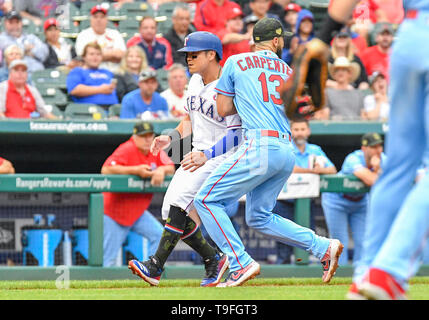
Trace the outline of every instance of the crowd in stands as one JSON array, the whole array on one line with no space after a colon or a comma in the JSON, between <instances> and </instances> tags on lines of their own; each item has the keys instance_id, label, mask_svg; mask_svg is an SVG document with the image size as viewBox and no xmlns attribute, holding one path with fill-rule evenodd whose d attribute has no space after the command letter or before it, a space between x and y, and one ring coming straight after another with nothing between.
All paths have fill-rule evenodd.
<instances>
[{"instance_id":1,"label":"crowd in stands","mask_svg":"<svg viewBox=\"0 0 429 320\"><path fill-rule=\"evenodd\" d=\"M170 20L168 29L160 28L161 19L156 15L159 7L172 1L145 1L131 0L101 1L45 0L34 1L4 0L0 6L1 25L0 42L0 82L10 82L7 88L11 88L11 62L16 59L25 61L26 77L25 91L32 100L45 104L38 93L39 85L31 76L45 69L55 69L67 75L66 86L63 90L69 102L95 104L104 108L107 114L110 107L120 105L116 118L177 119L183 117L187 84L189 76L184 54L177 51L183 44L187 35L196 30L213 32L221 39L223 46L222 66L230 55L253 50L252 30L255 23L263 17L278 18L288 32L281 58L289 64L298 46L311 40L317 32L316 13L303 1L296 3L290 0L251 0L244 2L229 0L202 0L174 2L172 13L163 20ZM329 77L326 84L327 105L309 120L369 120L386 121L388 116L389 56L396 29L404 17L401 0L361 0L349 22L332 40L329 62ZM152 10L141 10L140 15L125 17L126 20L135 20L134 29L124 34L119 27L122 22L112 15L131 2L140 2ZM43 112L8 112L12 102L7 99L1 105L3 117L25 117L48 116ZM78 28L75 37L69 36L70 25ZM76 19L71 8L80 9L79 15L85 19ZM66 29L65 20L70 23ZM41 32L32 32L40 28Z\"/></svg>"}]
</instances>

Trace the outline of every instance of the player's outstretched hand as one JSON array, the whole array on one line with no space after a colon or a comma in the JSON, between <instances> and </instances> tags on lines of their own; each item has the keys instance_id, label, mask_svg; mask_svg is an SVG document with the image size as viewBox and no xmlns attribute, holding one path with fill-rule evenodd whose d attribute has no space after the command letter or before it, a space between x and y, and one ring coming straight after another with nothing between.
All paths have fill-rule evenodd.
<instances>
[{"instance_id":1,"label":"player's outstretched hand","mask_svg":"<svg viewBox=\"0 0 429 320\"><path fill-rule=\"evenodd\" d=\"M329 53L329 46L319 39L313 38L312 40L300 46L294 55L292 64L293 74L285 83L282 88L282 98L285 108L285 112L290 120L298 116L306 116L309 114L299 107L299 102L306 94L305 90L311 98L314 108L311 113L324 107L325 99L324 91L328 75L328 70L327 72Z\"/></svg>"},{"instance_id":2,"label":"player's outstretched hand","mask_svg":"<svg viewBox=\"0 0 429 320\"><path fill-rule=\"evenodd\" d=\"M152 143L151 147L150 148L150 152L153 153L154 156L157 156L160 151L166 148L170 145L171 140L170 136L166 135L161 135L157 137L156 137Z\"/></svg>"},{"instance_id":3,"label":"player's outstretched hand","mask_svg":"<svg viewBox=\"0 0 429 320\"><path fill-rule=\"evenodd\" d=\"M191 152L187 154L186 154L181 162L182 168L185 170L190 170L190 172L193 172L205 164L208 160L204 153L202 152Z\"/></svg>"}]
</instances>

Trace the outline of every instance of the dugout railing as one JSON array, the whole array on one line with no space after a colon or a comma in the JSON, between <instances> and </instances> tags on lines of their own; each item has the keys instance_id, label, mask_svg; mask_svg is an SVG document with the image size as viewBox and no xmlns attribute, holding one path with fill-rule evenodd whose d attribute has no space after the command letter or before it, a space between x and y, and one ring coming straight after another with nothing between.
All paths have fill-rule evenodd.
<instances>
[{"instance_id":1,"label":"dugout railing","mask_svg":"<svg viewBox=\"0 0 429 320\"><path fill-rule=\"evenodd\" d=\"M156 188L150 184L150 180L141 179L139 176L124 175L78 174L15 174L0 176L0 192L12 192L21 193L26 192L41 193L46 192L53 193L57 192L64 193L72 192L89 193L88 218L88 234L89 238L88 261L88 266L102 266L103 258L103 197L102 192L135 192L152 193L165 192L172 177L167 177L162 186ZM361 192L365 192L369 190L360 180L353 176L329 175L322 175L320 178L320 192L345 192L350 193ZM296 200L295 211L295 221L299 224L305 226L309 226L310 222L310 198L301 198ZM299 249L295 249L296 264L307 265L309 262L309 254L303 250Z\"/></svg>"}]
</instances>

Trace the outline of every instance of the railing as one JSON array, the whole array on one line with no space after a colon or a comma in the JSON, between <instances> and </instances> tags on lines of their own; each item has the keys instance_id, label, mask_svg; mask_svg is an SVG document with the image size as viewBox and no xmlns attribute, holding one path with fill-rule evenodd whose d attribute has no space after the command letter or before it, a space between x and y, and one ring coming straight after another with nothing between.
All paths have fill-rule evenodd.
<instances>
[{"instance_id":1,"label":"railing","mask_svg":"<svg viewBox=\"0 0 429 320\"><path fill-rule=\"evenodd\" d=\"M102 192L139 192L146 193L165 192L171 179L171 176L167 176L162 186L155 187L150 184L150 180L131 175L74 174L13 174L13 175L0 175L0 192L72 192L89 193L89 205L88 222L89 240L88 265L93 266L102 266L103 258L103 217L104 213ZM320 192L345 192L350 193L370 191L360 180L353 176L329 175L322 175L320 178ZM303 226L309 227L310 217L310 199L306 198L296 199L295 212L295 222ZM300 249L295 249L295 256L298 261L297 264L308 264L308 253Z\"/></svg>"}]
</instances>

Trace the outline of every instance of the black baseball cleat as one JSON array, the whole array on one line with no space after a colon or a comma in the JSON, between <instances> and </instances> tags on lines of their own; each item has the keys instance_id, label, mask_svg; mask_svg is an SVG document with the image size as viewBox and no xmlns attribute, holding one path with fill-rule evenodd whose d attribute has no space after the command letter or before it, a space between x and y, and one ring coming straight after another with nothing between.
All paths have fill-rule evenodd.
<instances>
[{"instance_id":1,"label":"black baseball cleat","mask_svg":"<svg viewBox=\"0 0 429 320\"><path fill-rule=\"evenodd\" d=\"M229 261L227 255L220 253L211 258L204 261L206 273L204 278L201 282L200 286L205 287L215 287L219 283L229 266Z\"/></svg>"},{"instance_id":2,"label":"black baseball cleat","mask_svg":"<svg viewBox=\"0 0 429 320\"><path fill-rule=\"evenodd\" d=\"M142 262L135 260L129 260L128 267L133 273L137 275L152 286L157 286L160 280L162 272L164 271L162 267L159 266L155 258L152 255L149 260Z\"/></svg>"}]
</instances>

